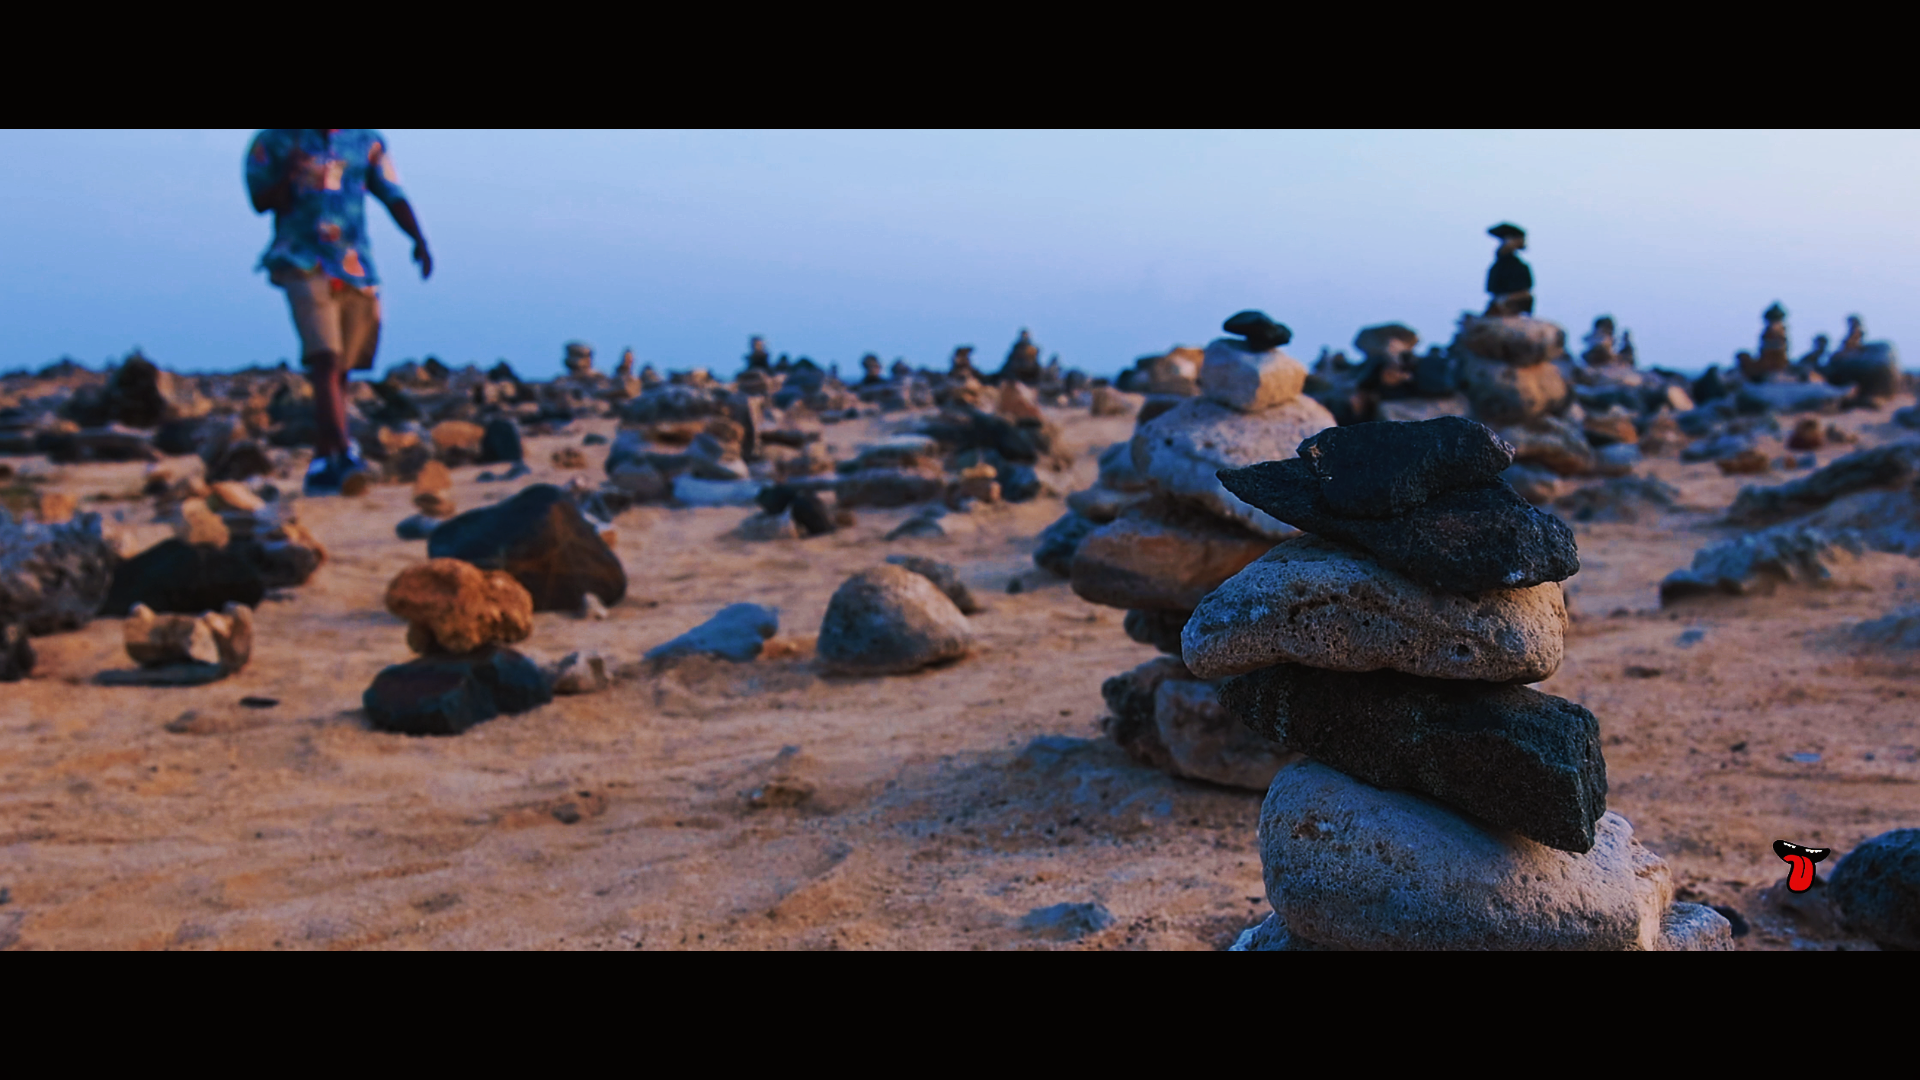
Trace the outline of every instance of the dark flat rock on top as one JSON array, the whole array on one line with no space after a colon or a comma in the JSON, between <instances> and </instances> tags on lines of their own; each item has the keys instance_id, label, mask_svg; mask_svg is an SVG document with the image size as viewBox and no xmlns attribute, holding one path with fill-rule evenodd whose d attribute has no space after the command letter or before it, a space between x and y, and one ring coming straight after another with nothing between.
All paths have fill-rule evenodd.
<instances>
[{"instance_id":1,"label":"dark flat rock on top","mask_svg":"<svg viewBox=\"0 0 1920 1080\"><path fill-rule=\"evenodd\" d=\"M1291 341L1291 332L1289 328L1276 322L1263 312L1256 310L1244 310L1230 317L1222 324L1225 332L1245 338L1246 345L1251 351L1262 352L1283 346Z\"/></svg>"},{"instance_id":2,"label":"dark flat rock on top","mask_svg":"<svg viewBox=\"0 0 1920 1080\"><path fill-rule=\"evenodd\" d=\"M1302 441L1297 453L1320 481L1320 494L1331 512L1345 517L1388 518L1407 512L1443 492L1487 485L1514 462L1514 448L1483 424L1456 415L1415 422L1375 422L1327 429Z\"/></svg>"},{"instance_id":3,"label":"dark flat rock on top","mask_svg":"<svg viewBox=\"0 0 1920 1080\"><path fill-rule=\"evenodd\" d=\"M577 611L589 591L610 607L624 597L628 582L621 563L565 492L553 484L534 484L498 504L464 513L439 524L428 537L429 558L457 558L483 569L503 569L530 591L536 611Z\"/></svg>"},{"instance_id":4,"label":"dark flat rock on top","mask_svg":"<svg viewBox=\"0 0 1920 1080\"><path fill-rule=\"evenodd\" d=\"M1545 845L1577 853L1590 852L1595 842L1594 825L1605 812L1606 774L1595 716L1577 704L1520 686L1416 677L1393 672L1345 673L1281 664L1227 680L1219 690L1221 704L1260 734L1375 787L1416 791Z\"/></svg>"},{"instance_id":5,"label":"dark flat rock on top","mask_svg":"<svg viewBox=\"0 0 1920 1080\"><path fill-rule=\"evenodd\" d=\"M1218 472L1227 491L1285 523L1335 541L1361 547L1386 566L1433 588L1452 593L1474 593L1497 588L1520 588L1568 578L1579 571L1577 547L1571 529L1555 515L1535 509L1502 481L1439 494L1393 519L1347 518L1333 513L1322 496L1320 482L1304 459L1296 458Z\"/></svg>"}]
</instances>

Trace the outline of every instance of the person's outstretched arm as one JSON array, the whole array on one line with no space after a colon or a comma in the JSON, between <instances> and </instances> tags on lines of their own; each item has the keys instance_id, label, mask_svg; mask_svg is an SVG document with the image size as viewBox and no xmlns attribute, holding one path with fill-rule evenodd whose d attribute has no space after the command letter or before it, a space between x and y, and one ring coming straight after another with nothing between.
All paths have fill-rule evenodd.
<instances>
[{"instance_id":1,"label":"person's outstretched arm","mask_svg":"<svg viewBox=\"0 0 1920 1080\"><path fill-rule=\"evenodd\" d=\"M414 241L412 259L419 265L423 281L430 277L433 264L430 252L417 218L399 183L398 171L382 137L373 143L368 164L367 190L386 206L396 225Z\"/></svg>"}]
</instances>

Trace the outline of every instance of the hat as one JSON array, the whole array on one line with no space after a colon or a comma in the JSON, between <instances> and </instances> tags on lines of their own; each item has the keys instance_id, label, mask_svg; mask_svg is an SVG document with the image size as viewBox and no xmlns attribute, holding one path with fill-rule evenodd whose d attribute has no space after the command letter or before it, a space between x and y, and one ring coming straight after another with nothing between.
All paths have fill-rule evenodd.
<instances>
[{"instance_id":1,"label":"hat","mask_svg":"<svg viewBox=\"0 0 1920 1080\"><path fill-rule=\"evenodd\" d=\"M1487 230L1490 235L1503 239L1524 239L1526 234L1524 230L1510 223L1503 222Z\"/></svg>"},{"instance_id":2,"label":"hat","mask_svg":"<svg viewBox=\"0 0 1920 1080\"><path fill-rule=\"evenodd\" d=\"M1763 313L1763 319L1769 322L1781 322L1787 318L1788 314L1777 300Z\"/></svg>"}]
</instances>

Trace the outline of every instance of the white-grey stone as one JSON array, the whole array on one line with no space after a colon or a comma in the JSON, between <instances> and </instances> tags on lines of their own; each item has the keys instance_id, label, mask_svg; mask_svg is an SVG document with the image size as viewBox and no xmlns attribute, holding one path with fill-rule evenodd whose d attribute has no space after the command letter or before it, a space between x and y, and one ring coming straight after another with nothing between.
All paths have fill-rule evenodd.
<instances>
[{"instance_id":1,"label":"white-grey stone","mask_svg":"<svg viewBox=\"0 0 1920 1080\"><path fill-rule=\"evenodd\" d=\"M1267 895L1275 911L1293 932L1328 947L1379 950L1654 950L1660 948L1665 916L1674 898L1670 872L1664 861L1637 843L1626 820L1610 811L1596 825L1596 846L1584 855L1571 854L1483 825L1422 796L1373 788L1308 759L1279 771L1263 805L1259 830Z\"/></svg>"},{"instance_id":2,"label":"white-grey stone","mask_svg":"<svg viewBox=\"0 0 1920 1080\"><path fill-rule=\"evenodd\" d=\"M1673 903L1663 916L1661 933L1656 947L1658 951L1734 951L1731 922L1709 906L1693 903Z\"/></svg>"},{"instance_id":3,"label":"white-grey stone","mask_svg":"<svg viewBox=\"0 0 1920 1080\"><path fill-rule=\"evenodd\" d=\"M1268 912L1267 917L1241 931L1239 936L1227 948L1227 952L1332 952L1325 946L1305 939L1289 930L1285 921L1272 912Z\"/></svg>"},{"instance_id":4,"label":"white-grey stone","mask_svg":"<svg viewBox=\"0 0 1920 1080\"><path fill-rule=\"evenodd\" d=\"M1257 413L1242 413L1203 397L1186 401L1138 428L1129 449L1135 466L1160 491L1202 507L1221 518L1241 524L1261 534L1276 539L1292 535L1297 531L1228 493L1216 476L1218 470L1295 457L1298 445L1308 437L1335 424L1333 416L1315 400L1305 396Z\"/></svg>"},{"instance_id":5,"label":"white-grey stone","mask_svg":"<svg viewBox=\"0 0 1920 1080\"><path fill-rule=\"evenodd\" d=\"M1202 393L1205 397L1241 412L1258 412L1296 399L1303 387L1308 372L1302 364L1279 348L1262 351L1249 351L1244 342L1222 338L1209 344L1204 353L1199 378Z\"/></svg>"},{"instance_id":6,"label":"white-grey stone","mask_svg":"<svg viewBox=\"0 0 1920 1080\"><path fill-rule=\"evenodd\" d=\"M673 479L672 492L675 500L687 506L741 506L753 504L763 485L757 480L703 480L683 473Z\"/></svg>"},{"instance_id":7,"label":"white-grey stone","mask_svg":"<svg viewBox=\"0 0 1920 1080\"><path fill-rule=\"evenodd\" d=\"M1315 536L1304 535L1278 544L1203 598L1181 632L1184 663L1201 679L1215 679L1285 662L1333 670L1363 672L1387 668L1427 677L1533 683L1554 674L1562 661L1567 617L1562 586L1555 581L1523 589L1495 590L1471 597L1438 591L1419 584L1361 554Z\"/></svg>"},{"instance_id":8,"label":"white-grey stone","mask_svg":"<svg viewBox=\"0 0 1920 1080\"><path fill-rule=\"evenodd\" d=\"M1280 767L1301 757L1265 741L1220 705L1215 685L1207 682L1167 679L1155 690L1154 715L1157 732L1172 759L1171 771L1177 775L1255 791L1265 790Z\"/></svg>"}]
</instances>

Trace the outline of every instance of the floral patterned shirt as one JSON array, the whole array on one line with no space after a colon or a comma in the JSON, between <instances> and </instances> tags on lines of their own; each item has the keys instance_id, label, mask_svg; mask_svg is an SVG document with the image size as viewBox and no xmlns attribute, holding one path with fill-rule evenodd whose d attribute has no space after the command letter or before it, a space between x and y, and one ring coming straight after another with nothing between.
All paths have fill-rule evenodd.
<instances>
[{"instance_id":1,"label":"floral patterned shirt","mask_svg":"<svg viewBox=\"0 0 1920 1080\"><path fill-rule=\"evenodd\" d=\"M275 213L273 238L258 266L271 271L284 268L310 273L317 270L355 287L377 285L366 232L365 195L371 193L391 211L406 199L383 135L370 129L270 129L261 132L253 141L246 156L245 177L251 194L257 197L275 184L285 172L290 155L303 152L308 159L293 177L291 207Z\"/></svg>"}]
</instances>

